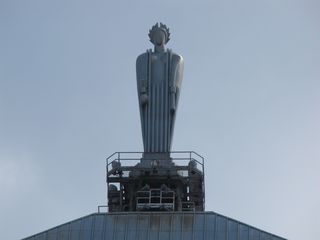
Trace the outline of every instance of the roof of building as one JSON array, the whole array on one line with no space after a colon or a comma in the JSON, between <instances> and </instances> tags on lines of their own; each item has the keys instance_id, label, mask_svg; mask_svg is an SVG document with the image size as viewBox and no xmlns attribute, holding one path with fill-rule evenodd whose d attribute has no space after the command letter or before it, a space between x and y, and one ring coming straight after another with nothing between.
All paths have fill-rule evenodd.
<instances>
[{"instance_id":1,"label":"roof of building","mask_svg":"<svg viewBox=\"0 0 320 240\"><path fill-rule=\"evenodd\" d=\"M73 240L77 239L94 240L112 239L117 240L124 239L128 240L135 239L144 240L155 239L178 239L229 240L284 240L284 238L275 235L213 212L122 212L120 213L94 213L63 224L24 239L27 240Z\"/></svg>"}]
</instances>

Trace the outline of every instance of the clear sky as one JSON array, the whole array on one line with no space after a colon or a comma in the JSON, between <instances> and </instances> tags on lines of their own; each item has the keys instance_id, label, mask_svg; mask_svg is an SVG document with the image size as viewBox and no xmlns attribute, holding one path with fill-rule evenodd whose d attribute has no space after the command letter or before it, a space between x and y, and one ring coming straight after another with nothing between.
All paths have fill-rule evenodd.
<instances>
[{"instance_id":1,"label":"clear sky","mask_svg":"<svg viewBox=\"0 0 320 240\"><path fill-rule=\"evenodd\" d=\"M19 239L96 211L98 205L106 205L105 157L115 151L142 151L142 145L135 74L135 58L151 46L147 34L150 27L159 20L171 27L171 38L167 46L184 57L185 69L172 150L195 150L206 158L206 210L220 213L273 233L295 240L318 240L320 235L320 52L320 2L316 0L255 0L161 1L53 0L0 0L0 239Z\"/></svg>"}]
</instances>

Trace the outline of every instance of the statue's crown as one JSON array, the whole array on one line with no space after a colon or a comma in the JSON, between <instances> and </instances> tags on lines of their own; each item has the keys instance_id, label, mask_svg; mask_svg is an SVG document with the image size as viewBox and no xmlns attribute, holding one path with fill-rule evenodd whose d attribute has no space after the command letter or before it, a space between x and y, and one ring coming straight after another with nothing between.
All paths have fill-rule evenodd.
<instances>
[{"instance_id":1,"label":"statue's crown","mask_svg":"<svg viewBox=\"0 0 320 240\"><path fill-rule=\"evenodd\" d=\"M151 42L152 42L153 36L155 32L160 30L164 32L166 37L165 41L165 45L170 39L170 34L169 29L164 23L163 25L160 21L160 26L159 23L157 23L152 27L153 28L149 30L149 34L148 35Z\"/></svg>"}]
</instances>

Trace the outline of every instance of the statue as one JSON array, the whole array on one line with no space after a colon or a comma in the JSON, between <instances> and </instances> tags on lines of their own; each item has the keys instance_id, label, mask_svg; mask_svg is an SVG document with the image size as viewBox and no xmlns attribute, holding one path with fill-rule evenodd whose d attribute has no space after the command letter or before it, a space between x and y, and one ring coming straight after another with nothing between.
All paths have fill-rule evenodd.
<instances>
[{"instance_id":1,"label":"statue","mask_svg":"<svg viewBox=\"0 0 320 240\"><path fill-rule=\"evenodd\" d=\"M150 41L154 44L154 50L149 50L138 56L136 63L137 85L144 150L143 155L136 159L136 153L131 157L125 153L125 157L121 157L121 153L116 153L110 156L107 160L108 204L110 212L143 211L204 211L204 189L203 158L199 155L192 152L184 152L180 155L171 152L171 147L183 72L183 60L181 56L164 47L171 37L167 25L156 23L149 32ZM134 160L133 166L126 160ZM123 167L120 162L124 163Z\"/></svg>"},{"instance_id":2,"label":"statue","mask_svg":"<svg viewBox=\"0 0 320 240\"><path fill-rule=\"evenodd\" d=\"M141 122L144 150L145 153L169 153L171 150L171 146L178 103L183 73L183 58L179 55L174 53L170 50L165 48L165 44L170 40L170 35L169 30L166 25L156 23L149 32L150 41L154 44L154 51L148 50L137 58L136 64L137 84Z\"/></svg>"}]
</instances>

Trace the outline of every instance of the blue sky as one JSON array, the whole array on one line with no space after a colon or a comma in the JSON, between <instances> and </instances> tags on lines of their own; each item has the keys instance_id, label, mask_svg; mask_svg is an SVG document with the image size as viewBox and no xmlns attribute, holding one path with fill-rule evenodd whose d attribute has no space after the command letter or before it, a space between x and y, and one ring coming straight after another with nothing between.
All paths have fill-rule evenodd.
<instances>
[{"instance_id":1,"label":"blue sky","mask_svg":"<svg viewBox=\"0 0 320 240\"><path fill-rule=\"evenodd\" d=\"M320 234L320 174L320 52L320 1L305 0L183 1L146 1L58 0L54 1L36 0L0 0L0 239L18 239L96 211L98 205L106 204L105 157L116 151L142 151L142 146L135 74L135 58L151 46L147 34L150 27L159 20L170 26L171 39L167 46L184 57L185 69L172 150L195 150L206 158L206 210L220 213L273 233L292 239L317 239Z\"/></svg>"}]
</instances>

